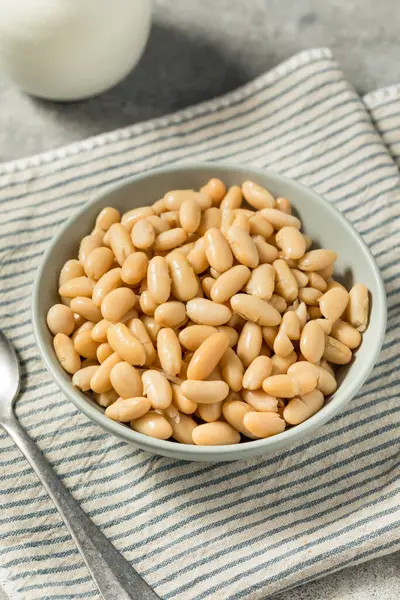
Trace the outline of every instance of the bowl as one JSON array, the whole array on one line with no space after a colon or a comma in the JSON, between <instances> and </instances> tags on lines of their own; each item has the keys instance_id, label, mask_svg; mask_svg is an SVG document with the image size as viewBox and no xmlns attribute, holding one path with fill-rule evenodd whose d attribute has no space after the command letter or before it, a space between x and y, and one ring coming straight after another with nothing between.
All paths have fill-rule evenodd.
<instances>
[{"instance_id":1,"label":"bowl","mask_svg":"<svg viewBox=\"0 0 400 600\"><path fill-rule=\"evenodd\" d=\"M121 182L81 208L61 229L45 253L34 282L32 314L33 329L40 352L49 371L63 393L89 418L108 432L151 453L183 460L206 461L228 461L251 458L292 445L322 426L347 405L363 384L373 368L382 344L386 321L386 296L378 268L370 252L360 236L342 214L321 196L295 181L273 172L247 166L225 163L196 163L169 167L150 171ZM270 190L275 197L281 196L289 198L296 213L303 222L304 231L312 237L315 245L335 250L338 255L334 276L348 287L357 282L364 283L370 291L371 301L369 325L363 336L363 341L352 362L341 369L338 376L339 386L320 411L303 423L270 438L247 442L232 446L192 446L148 437L106 417L102 408L84 394L72 386L71 378L58 363L52 346L52 336L46 325L46 316L50 306L59 301L57 290L58 275L64 263L76 255L80 240L92 230L98 211L107 206L114 206L122 212L140 205L149 204L160 198L169 190L179 188L200 188L210 177L219 177L229 186L250 179Z\"/></svg>"}]
</instances>

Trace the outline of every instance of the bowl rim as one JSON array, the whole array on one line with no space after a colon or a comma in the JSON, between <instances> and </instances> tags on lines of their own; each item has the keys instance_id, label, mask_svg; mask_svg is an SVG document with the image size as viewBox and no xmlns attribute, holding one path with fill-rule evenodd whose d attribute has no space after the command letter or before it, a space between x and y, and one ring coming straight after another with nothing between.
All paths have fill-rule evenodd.
<instances>
[{"instance_id":1,"label":"bowl rim","mask_svg":"<svg viewBox=\"0 0 400 600\"><path fill-rule=\"evenodd\" d=\"M273 171L231 161L202 162L180 163L159 168L154 168L124 179L115 184L108 186L91 201L86 203L66 221L52 240L44 253L34 279L31 315L34 336L41 355L47 369L61 390L69 400L90 419L107 431L119 438L163 455L173 452L185 455L189 461L192 458L212 459L216 453L223 459L240 459L244 453L249 456L269 452L290 444L308 435L326 423L345 407L361 388L374 367L383 342L386 329L387 311L387 300L381 273L371 252L359 233L341 212L324 197L302 183ZM345 234L353 237L367 260L376 280L378 291L374 299L377 310L377 333L369 359L363 363L341 393L340 385L333 399L318 412L302 423L274 436L233 445L206 446L186 445L173 441L151 438L107 417L88 401L84 399L79 391L61 377L62 368L41 333L39 291L44 269L59 241L66 231L85 214L89 207L100 202L107 195L133 183L165 173L178 174L185 171L208 170L226 169L231 172L245 170L260 177L267 177L273 181L289 184L323 204L327 211L342 224Z\"/></svg>"}]
</instances>

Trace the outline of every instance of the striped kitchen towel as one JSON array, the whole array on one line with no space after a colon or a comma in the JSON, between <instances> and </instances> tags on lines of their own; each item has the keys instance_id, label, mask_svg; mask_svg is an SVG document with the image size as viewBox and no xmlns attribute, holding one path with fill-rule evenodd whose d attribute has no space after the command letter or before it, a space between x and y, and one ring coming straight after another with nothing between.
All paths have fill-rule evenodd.
<instances>
[{"instance_id":1,"label":"striped kitchen towel","mask_svg":"<svg viewBox=\"0 0 400 600\"><path fill-rule=\"evenodd\" d=\"M59 150L0 166L0 326L15 344L22 362L23 384L17 411L20 420L85 511L164 600L260 600L269 595L347 566L400 549L400 413L398 372L400 297L399 172L395 162L400 153L400 109L396 109L397 94L369 95L366 106L345 79L329 50L319 49L301 53L235 92L169 116L96 137ZM43 366L32 335L29 313L32 281L43 252L58 229L76 209L113 183L149 168L193 159L212 160L230 159L276 170L309 185L337 206L361 233L377 260L386 284L389 308L388 329L381 354L372 375L347 410L320 429L314 437L278 453L246 462L215 464L187 463L149 455L101 431L62 396ZM0 581L11 598L20 600L101 599L67 531L24 458L4 434L0 436Z\"/></svg>"}]
</instances>

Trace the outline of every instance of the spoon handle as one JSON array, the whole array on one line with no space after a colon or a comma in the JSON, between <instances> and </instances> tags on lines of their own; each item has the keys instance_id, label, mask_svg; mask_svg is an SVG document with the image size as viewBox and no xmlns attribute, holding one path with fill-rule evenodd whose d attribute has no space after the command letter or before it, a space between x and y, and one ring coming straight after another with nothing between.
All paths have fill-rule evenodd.
<instances>
[{"instance_id":1,"label":"spoon handle","mask_svg":"<svg viewBox=\"0 0 400 600\"><path fill-rule=\"evenodd\" d=\"M28 460L54 503L71 534L104 600L160 600L158 596L123 557L83 511L64 486L38 448L14 416L2 424L4 428Z\"/></svg>"}]
</instances>

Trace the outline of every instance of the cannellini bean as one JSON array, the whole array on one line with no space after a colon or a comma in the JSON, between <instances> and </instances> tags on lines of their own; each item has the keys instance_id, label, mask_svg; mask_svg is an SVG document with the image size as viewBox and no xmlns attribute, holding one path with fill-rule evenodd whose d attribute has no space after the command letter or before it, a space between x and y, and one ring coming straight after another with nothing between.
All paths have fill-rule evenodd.
<instances>
[{"instance_id":1,"label":"cannellini bean","mask_svg":"<svg viewBox=\"0 0 400 600\"><path fill-rule=\"evenodd\" d=\"M169 229L169 226L167 222L158 216L156 215L151 215L145 218L147 218L147 219L152 225L156 234L157 235ZM153 207L154 209L154 204Z\"/></svg>"},{"instance_id":2,"label":"cannellini bean","mask_svg":"<svg viewBox=\"0 0 400 600\"><path fill-rule=\"evenodd\" d=\"M182 203L179 210L179 219L181 227L187 232L191 233L195 232L198 228L200 224L201 216L201 210L200 206L195 199L190 197L185 200Z\"/></svg>"},{"instance_id":3,"label":"cannellini bean","mask_svg":"<svg viewBox=\"0 0 400 600\"><path fill-rule=\"evenodd\" d=\"M193 430L192 435L193 440L196 445L230 445L239 443L240 439L240 434L232 427L228 423L221 421L214 421L216 422L206 423L198 426Z\"/></svg>"},{"instance_id":4,"label":"cannellini bean","mask_svg":"<svg viewBox=\"0 0 400 600\"><path fill-rule=\"evenodd\" d=\"M210 197L211 197L212 201L214 205L219 205L221 201L224 197L226 192L226 186L221 180L216 178L213 178L208 181L206 185L200 188L200 192Z\"/></svg>"},{"instance_id":5,"label":"cannellini bean","mask_svg":"<svg viewBox=\"0 0 400 600\"><path fill-rule=\"evenodd\" d=\"M264 391L273 396L284 398L290 398L296 396L302 396L316 388L318 380L316 375L310 371L305 371L293 374L277 375L271 376L264 380L263 385Z\"/></svg>"},{"instance_id":6,"label":"cannellini bean","mask_svg":"<svg viewBox=\"0 0 400 600\"><path fill-rule=\"evenodd\" d=\"M103 318L101 321L95 324L91 331L91 335L93 340L100 343L103 343L107 341L107 330L112 324L111 322Z\"/></svg>"},{"instance_id":7,"label":"cannellini bean","mask_svg":"<svg viewBox=\"0 0 400 600\"><path fill-rule=\"evenodd\" d=\"M121 362L121 360L117 353L114 353L101 364L92 377L90 384L91 389L95 392L99 394L110 391L112 389L112 385L110 377L111 371L117 363Z\"/></svg>"},{"instance_id":8,"label":"cannellini bean","mask_svg":"<svg viewBox=\"0 0 400 600\"><path fill-rule=\"evenodd\" d=\"M181 391L183 395L195 402L208 404L210 403L219 402L225 399L229 392L229 388L226 382L222 381L208 381L186 380L181 385Z\"/></svg>"},{"instance_id":9,"label":"cannellini bean","mask_svg":"<svg viewBox=\"0 0 400 600\"><path fill-rule=\"evenodd\" d=\"M124 263L127 257L135 251L135 249L128 231L121 223L115 223L110 227L109 231L109 235L110 247L117 261L121 267Z\"/></svg>"},{"instance_id":10,"label":"cannellini bean","mask_svg":"<svg viewBox=\"0 0 400 600\"><path fill-rule=\"evenodd\" d=\"M59 295L66 298L74 298L78 296L82 296L90 298L92 297L93 289L93 285L92 281L88 278L84 276L79 277L70 279L60 286L59 291Z\"/></svg>"},{"instance_id":11,"label":"cannellini bean","mask_svg":"<svg viewBox=\"0 0 400 600\"><path fill-rule=\"evenodd\" d=\"M227 209L232 210L240 208L243 200L243 196L241 188L235 185L229 188L221 202L220 205L221 210L225 210Z\"/></svg>"},{"instance_id":12,"label":"cannellini bean","mask_svg":"<svg viewBox=\"0 0 400 600\"><path fill-rule=\"evenodd\" d=\"M225 208L225 209L221 211L221 216L220 229L224 236L226 237L229 229L233 224L235 218L235 214L233 210Z\"/></svg>"},{"instance_id":13,"label":"cannellini bean","mask_svg":"<svg viewBox=\"0 0 400 600\"><path fill-rule=\"evenodd\" d=\"M113 264L114 258L114 254L109 248L105 247L97 247L90 252L86 258L84 262L84 267L86 275L90 278L97 281L109 270Z\"/></svg>"},{"instance_id":14,"label":"cannellini bean","mask_svg":"<svg viewBox=\"0 0 400 600\"><path fill-rule=\"evenodd\" d=\"M224 333L228 336L229 341L229 345L230 347L234 347L237 343L239 335L237 331L232 327L228 326L219 326L218 325L217 330Z\"/></svg>"},{"instance_id":15,"label":"cannellini bean","mask_svg":"<svg viewBox=\"0 0 400 600\"><path fill-rule=\"evenodd\" d=\"M163 370L169 375L176 375L181 371L182 357L181 347L177 336L174 330L170 328L162 328L157 335L157 350L159 359Z\"/></svg>"},{"instance_id":16,"label":"cannellini bean","mask_svg":"<svg viewBox=\"0 0 400 600\"><path fill-rule=\"evenodd\" d=\"M160 217L163 220L167 223L168 227L166 231L173 229L179 226L179 211L177 210L171 210L173 211L168 211L161 214Z\"/></svg>"},{"instance_id":17,"label":"cannellini bean","mask_svg":"<svg viewBox=\"0 0 400 600\"><path fill-rule=\"evenodd\" d=\"M252 235L251 237L257 249L260 264L270 264L274 262L278 257L278 249L269 243L270 237L267 243L262 236L258 235Z\"/></svg>"},{"instance_id":18,"label":"cannellini bean","mask_svg":"<svg viewBox=\"0 0 400 600\"><path fill-rule=\"evenodd\" d=\"M72 341L65 333L57 333L54 338L53 343L56 356L62 367L65 371L73 375L80 369L81 365L80 357L76 350Z\"/></svg>"},{"instance_id":19,"label":"cannellini bean","mask_svg":"<svg viewBox=\"0 0 400 600\"><path fill-rule=\"evenodd\" d=\"M319 305L322 315L326 318L335 321L341 317L347 306L349 299L349 293L343 288L338 287L329 290L319 298Z\"/></svg>"},{"instance_id":20,"label":"cannellini bean","mask_svg":"<svg viewBox=\"0 0 400 600\"><path fill-rule=\"evenodd\" d=\"M233 254L240 263L250 268L254 268L258 266L259 262L259 257L256 244L249 234L241 228L236 226L231 226L227 232L227 238Z\"/></svg>"},{"instance_id":21,"label":"cannellini bean","mask_svg":"<svg viewBox=\"0 0 400 600\"><path fill-rule=\"evenodd\" d=\"M143 323L146 328L147 331L153 344L155 344L157 340L157 336L161 328L161 326L155 321L154 317L146 315L141 315L140 319Z\"/></svg>"},{"instance_id":22,"label":"cannellini bean","mask_svg":"<svg viewBox=\"0 0 400 600\"><path fill-rule=\"evenodd\" d=\"M362 338L361 334L358 330L348 323L339 319L332 326L331 332L332 337L351 349L355 349L361 344Z\"/></svg>"},{"instance_id":23,"label":"cannellini bean","mask_svg":"<svg viewBox=\"0 0 400 600\"><path fill-rule=\"evenodd\" d=\"M261 326L248 320L243 327L238 339L237 348L237 354L246 369L256 357L260 354L262 343L262 331Z\"/></svg>"},{"instance_id":24,"label":"cannellini bean","mask_svg":"<svg viewBox=\"0 0 400 600\"><path fill-rule=\"evenodd\" d=\"M287 257L293 259L299 259L304 255L306 250L306 246L305 241L303 236L298 229L294 227L287 226L282 228L277 232L276 237L276 243L282 250Z\"/></svg>"},{"instance_id":25,"label":"cannellini bean","mask_svg":"<svg viewBox=\"0 0 400 600\"><path fill-rule=\"evenodd\" d=\"M146 254L142 252L135 252L128 256L124 263L120 272L120 275L123 282L129 285L134 285L138 284L146 277L148 265L148 258Z\"/></svg>"},{"instance_id":26,"label":"cannellini bean","mask_svg":"<svg viewBox=\"0 0 400 600\"><path fill-rule=\"evenodd\" d=\"M112 269L103 275L97 282L93 289L92 299L96 306L100 307L103 300L107 294L114 290L118 288L122 285L121 272L121 268L117 267L117 268Z\"/></svg>"},{"instance_id":27,"label":"cannellini bean","mask_svg":"<svg viewBox=\"0 0 400 600\"><path fill-rule=\"evenodd\" d=\"M128 422L133 420L131 419L138 419L150 411L150 401L144 397L130 397L128 398L120 398L115 402L106 408L105 414L111 419L120 422Z\"/></svg>"},{"instance_id":28,"label":"cannellini bean","mask_svg":"<svg viewBox=\"0 0 400 600\"><path fill-rule=\"evenodd\" d=\"M172 437L177 441L184 444L193 444L192 434L193 430L197 427L197 423L190 417L183 413L179 413L176 419L165 416L171 426L172 430Z\"/></svg>"},{"instance_id":29,"label":"cannellini bean","mask_svg":"<svg viewBox=\"0 0 400 600\"><path fill-rule=\"evenodd\" d=\"M173 295L177 300L186 301L196 297L198 289L198 281L192 267L185 256L175 250L166 258L171 279L171 287Z\"/></svg>"},{"instance_id":30,"label":"cannellini bean","mask_svg":"<svg viewBox=\"0 0 400 600\"><path fill-rule=\"evenodd\" d=\"M248 320L253 321L263 326L272 326L277 325L281 322L281 317L278 311L271 305L260 298L247 294L236 294L231 298L230 303L233 311Z\"/></svg>"},{"instance_id":31,"label":"cannellini bean","mask_svg":"<svg viewBox=\"0 0 400 600\"><path fill-rule=\"evenodd\" d=\"M253 438L253 436L250 432L244 425L243 421L245 416L248 412L252 412L253 410L248 404L240 400L228 400L223 403L222 407L222 411L223 415L228 423L237 431L243 434L248 437Z\"/></svg>"},{"instance_id":32,"label":"cannellini bean","mask_svg":"<svg viewBox=\"0 0 400 600\"><path fill-rule=\"evenodd\" d=\"M322 292L314 288L308 287L300 288L298 292L298 297L300 301L305 303L307 306L318 307L319 300L322 296ZM319 310L319 316L321 316L322 312L321 314Z\"/></svg>"},{"instance_id":33,"label":"cannellini bean","mask_svg":"<svg viewBox=\"0 0 400 600\"><path fill-rule=\"evenodd\" d=\"M119 211L113 207L106 207L101 210L96 219L96 227L97 227L105 231L108 231L112 224L120 222L121 216Z\"/></svg>"},{"instance_id":34,"label":"cannellini bean","mask_svg":"<svg viewBox=\"0 0 400 600\"><path fill-rule=\"evenodd\" d=\"M144 314L149 316L153 316L158 305L148 290L144 290L141 294L139 298L140 309Z\"/></svg>"},{"instance_id":35,"label":"cannellini bean","mask_svg":"<svg viewBox=\"0 0 400 600\"><path fill-rule=\"evenodd\" d=\"M242 209L238 209L235 213L235 217L232 226L237 227L238 227L244 230L248 233L250 233L250 229L249 220L246 214L238 211Z\"/></svg>"},{"instance_id":36,"label":"cannellini bean","mask_svg":"<svg viewBox=\"0 0 400 600\"><path fill-rule=\"evenodd\" d=\"M293 227L297 229L301 229L301 223L299 219L289 214L284 213L277 209L271 208L265 208L260 211L260 214L270 222L276 230L280 230L284 227Z\"/></svg>"},{"instance_id":37,"label":"cannellini bean","mask_svg":"<svg viewBox=\"0 0 400 600\"><path fill-rule=\"evenodd\" d=\"M216 207L213 207L206 209L202 215L199 227L197 232L200 236L204 236L204 235L209 229L214 228L219 229L222 217L220 209Z\"/></svg>"},{"instance_id":38,"label":"cannellini bean","mask_svg":"<svg viewBox=\"0 0 400 600\"><path fill-rule=\"evenodd\" d=\"M359 332L363 332L366 329L368 321L369 305L368 289L362 284L356 284L351 289L349 293L349 301L347 309L347 319L352 326L356 328Z\"/></svg>"},{"instance_id":39,"label":"cannellini bean","mask_svg":"<svg viewBox=\"0 0 400 600\"><path fill-rule=\"evenodd\" d=\"M290 201L286 198L282 197L278 197L275 202L276 206L277 209L285 213L290 214L292 213Z\"/></svg>"},{"instance_id":40,"label":"cannellini bean","mask_svg":"<svg viewBox=\"0 0 400 600\"><path fill-rule=\"evenodd\" d=\"M316 321L314 322L318 323L323 330L325 334L330 335L331 333L334 322L331 320L323 318L318 318L314 320Z\"/></svg>"},{"instance_id":41,"label":"cannellini bean","mask_svg":"<svg viewBox=\"0 0 400 600\"><path fill-rule=\"evenodd\" d=\"M351 361L352 357L352 353L350 349L342 343L336 339L330 336L326 336L326 342L323 357L328 361L335 364L341 364L339 365L347 364Z\"/></svg>"},{"instance_id":42,"label":"cannellini bean","mask_svg":"<svg viewBox=\"0 0 400 600\"><path fill-rule=\"evenodd\" d=\"M218 402L207 404L198 404L197 414L201 419L207 423L214 422L220 420L222 414L222 410L223 402Z\"/></svg>"},{"instance_id":43,"label":"cannellini bean","mask_svg":"<svg viewBox=\"0 0 400 600\"><path fill-rule=\"evenodd\" d=\"M90 382L92 377L99 367L97 366L88 366L83 368L82 368L75 372L72 378L72 386L76 387L82 391L86 392L90 390Z\"/></svg>"},{"instance_id":44,"label":"cannellini bean","mask_svg":"<svg viewBox=\"0 0 400 600\"><path fill-rule=\"evenodd\" d=\"M153 244L156 236L154 228L152 224L146 219L143 219L136 222L132 228L131 237L133 245L137 248L141 249L145 249L150 248Z\"/></svg>"},{"instance_id":45,"label":"cannellini bean","mask_svg":"<svg viewBox=\"0 0 400 600\"><path fill-rule=\"evenodd\" d=\"M133 227L136 222L147 217L155 214L154 208L149 206L142 206L144 207L139 207L131 210L123 214L121 220L122 224L128 232L131 232Z\"/></svg>"},{"instance_id":46,"label":"cannellini bean","mask_svg":"<svg viewBox=\"0 0 400 600\"><path fill-rule=\"evenodd\" d=\"M204 341L211 336L218 332L215 327L203 325L191 325L180 331L179 336L179 340L183 347L191 351L197 350Z\"/></svg>"},{"instance_id":47,"label":"cannellini bean","mask_svg":"<svg viewBox=\"0 0 400 600\"><path fill-rule=\"evenodd\" d=\"M96 356L99 363L101 364L114 352L110 345L106 342L100 344L97 348L96 352Z\"/></svg>"},{"instance_id":48,"label":"cannellini bean","mask_svg":"<svg viewBox=\"0 0 400 600\"><path fill-rule=\"evenodd\" d=\"M323 278L316 272L309 272L308 275L309 282L309 286L319 290L324 293L327 289L327 283L324 278Z\"/></svg>"},{"instance_id":49,"label":"cannellini bean","mask_svg":"<svg viewBox=\"0 0 400 600\"><path fill-rule=\"evenodd\" d=\"M244 389L241 391L241 395L244 401L254 409L259 412L278 412L278 399L275 397L268 394L261 389L255 390L248 390Z\"/></svg>"},{"instance_id":50,"label":"cannellini bean","mask_svg":"<svg viewBox=\"0 0 400 600\"><path fill-rule=\"evenodd\" d=\"M265 356L258 356L253 360L247 368L243 376L242 385L244 389L251 390L257 390L261 388L263 380L270 376L272 372L272 361L269 357Z\"/></svg>"},{"instance_id":51,"label":"cannellini bean","mask_svg":"<svg viewBox=\"0 0 400 600\"><path fill-rule=\"evenodd\" d=\"M133 336L137 338L142 345L144 349L146 357L145 364L149 365L153 364L156 359L156 352L154 347L153 342L149 334L147 329L141 320L137 318L133 318L126 322L126 325Z\"/></svg>"},{"instance_id":52,"label":"cannellini bean","mask_svg":"<svg viewBox=\"0 0 400 600\"><path fill-rule=\"evenodd\" d=\"M181 245L187 241L188 233L182 228L176 227L169 230L159 234L155 239L154 250L158 252L168 251L173 249Z\"/></svg>"},{"instance_id":53,"label":"cannellini bean","mask_svg":"<svg viewBox=\"0 0 400 600\"><path fill-rule=\"evenodd\" d=\"M60 274L58 283L60 288L69 280L78 278L84 276L85 274L83 266L79 261L75 259L71 259L66 262L62 268Z\"/></svg>"},{"instance_id":54,"label":"cannellini bean","mask_svg":"<svg viewBox=\"0 0 400 600\"><path fill-rule=\"evenodd\" d=\"M85 358L93 360L97 358L97 351L99 344L92 339L91 333L91 329L85 329L78 332L73 336L73 340L75 349L79 355Z\"/></svg>"},{"instance_id":55,"label":"cannellini bean","mask_svg":"<svg viewBox=\"0 0 400 600\"><path fill-rule=\"evenodd\" d=\"M259 235L266 239L267 239L272 235L274 230L272 224L263 217L257 213L253 216L249 217L249 231L251 235Z\"/></svg>"},{"instance_id":56,"label":"cannellini bean","mask_svg":"<svg viewBox=\"0 0 400 600\"><path fill-rule=\"evenodd\" d=\"M279 259L273 262L273 267L275 271L275 290L277 294L284 298L285 301L289 303L294 301L297 297L299 292L297 282L291 270L285 261L281 259Z\"/></svg>"},{"instance_id":57,"label":"cannellini bean","mask_svg":"<svg viewBox=\"0 0 400 600\"><path fill-rule=\"evenodd\" d=\"M270 300L273 294L275 287L275 272L273 268L270 264L261 264L252 271L246 286L246 292L263 300Z\"/></svg>"},{"instance_id":58,"label":"cannellini bean","mask_svg":"<svg viewBox=\"0 0 400 600\"><path fill-rule=\"evenodd\" d=\"M70 309L75 313L81 316L85 319L94 323L97 323L103 319L101 311L98 306L94 303L92 299L85 297L81 297L77 296L71 300Z\"/></svg>"},{"instance_id":59,"label":"cannellini bean","mask_svg":"<svg viewBox=\"0 0 400 600\"><path fill-rule=\"evenodd\" d=\"M172 403L172 391L170 383L161 372L154 370L148 370L142 373L142 378L143 388L145 396L150 400L152 408L157 409L165 409Z\"/></svg>"},{"instance_id":60,"label":"cannellini bean","mask_svg":"<svg viewBox=\"0 0 400 600\"><path fill-rule=\"evenodd\" d=\"M309 372L313 373L317 378L317 388L322 392L324 396L329 395L335 392L337 387L336 379L331 373L319 366L309 362L303 361L292 364L289 368L287 373L291 375Z\"/></svg>"},{"instance_id":61,"label":"cannellini bean","mask_svg":"<svg viewBox=\"0 0 400 600\"><path fill-rule=\"evenodd\" d=\"M274 355L271 357L272 367L271 375L286 374L288 370L292 364L296 363L298 356L294 351L285 357L279 357L278 355Z\"/></svg>"},{"instance_id":62,"label":"cannellini bean","mask_svg":"<svg viewBox=\"0 0 400 600\"><path fill-rule=\"evenodd\" d=\"M301 288L306 287L308 284L309 279L307 275L303 272L295 268L292 268L291 271L296 280L298 287Z\"/></svg>"},{"instance_id":63,"label":"cannellini bean","mask_svg":"<svg viewBox=\"0 0 400 600\"><path fill-rule=\"evenodd\" d=\"M222 379L226 382L231 390L238 393L242 388L242 384L244 371L244 367L238 355L231 348L227 348L220 361Z\"/></svg>"},{"instance_id":64,"label":"cannellini bean","mask_svg":"<svg viewBox=\"0 0 400 600\"><path fill-rule=\"evenodd\" d=\"M97 403L101 406L105 408L106 408L115 402L118 398L118 394L113 389L106 392L100 394L94 393L94 398Z\"/></svg>"},{"instance_id":65,"label":"cannellini bean","mask_svg":"<svg viewBox=\"0 0 400 600\"><path fill-rule=\"evenodd\" d=\"M114 323L118 322L125 314L135 306L136 300L136 294L129 288L122 287L110 291L103 299L101 303L101 312L104 318Z\"/></svg>"},{"instance_id":66,"label":"cannellini bean","mask_svg":"<svg viewBox=\"0 0 400 600\"><path fill-rule=\"evenodd\" d=\"M209 266L209 264L206 256L205 247L204 237L203 237L196 241L194 246L192 250L188 253L187 259L189 263L192 267L195 274L203 273Z\"/></svg>"},{"instance_id":67,"label":"cannellini bean","mask_svg":"<svg viewBox=\"0 0 400 600\"><path fill-rule=\"evenodd\" d=\"M274 341L273 349L275 354L283 358L291 354L294 350L294 346L293 344L285 332L281 327Z\"/></svg>"},{"instance_id":68,"label":"cannellini bean","mask_svg":"<svg viewBox=\"0 0 400 600\"><path fill-rule=\"evenodd\" d=\"M116 364L110 371L110 380L114 389L121 398L131 398L143 396L143 387L140 375L137 369L127 362L123 361Z\"/></svg>"},{"instance_id":69,"label":"cannellini bean","mask_svg":"<svg viewBox=\"0 0 400 600\"><path fill-rule=\"evenodd\" d=\"M265 342L272 351L274 343L274 342L277 335L279 331L279 327L277 326L266 326L262 328L262 336Z\"/></svg>"},{"instance_id":70,"label":"cannellini bean","mask_svg":"<svg viewBox=\"0 0 400 600\"><path fill-rule=\"evenodd\" d=\"M231 249L226 239L220 230L214 227L207 230L204 235L204 244L207 261L211 267L222 273L231 268L233 263L233 257Z\"/></svg>"},{"instance_id":71,"label":"cannellini bean","mask_svg":"<svg viewBox=\"0 0 400 600\"><path fill-rule=\"evenodd\" d=\"M225 324L231 318L232 314L231 310L226 306L222 304L218 304L210 300L202 298L195 298L188 301L186 305L186 311L189 318L197 324L216 326Z\"/></svg>"},{"instance_id":72,"label":"cannellini bean","mask_svg":"<svg viewBox=\"0 0 400 600\"><path fill-rule=\"evenodd\" d=\"M266 208L272 208L275 206L275 202L274 198L271 193L261 186L251 181L246 181L241 185L242 189L243 195L246 201L257 210L260 210Z\"/></svg>"},{"instance_id":73,"label":"cannellini bean","mask_svg":"<svg viewBox=\"0 0 400 600\"><path fill-rule=\"evenodd\" d=\"M198 347L190 361L187 371L187 379L200 380L206 379L210 375L226 352L229 345L229 338L224 332L217 332L209 337Z\"/></svg>"},{"instance_id":74,"label":"cannellini bean","mask_svg":"<svg viewBox=\"0 0 400 600\"><path fill-rule=\"evenodd\" d=\"M309 319L318 319L322 318L322 314L320 310L319 306L308 306L307 309Z\"/></svg>"},{"instance_id":75,"label":"cannellini bean","mask_svg":"<svg viewBox=\"0 0 400 600\"><path fill-rule=\"evenodd\" d=\"M182 413L188 414L192 414L196 411L198 407L197 403L187 398L182 394L180 385L171 382L172 396L172 402L175 407Z\"/></svg>"},{"instance_id":76,"label":"cannellini bean","mask_svg":"<svg viewBox=\"0 0 400 600\"><path fill-rule=\"evenodd\" d=\"M319 249L315 250L312 250L306 253L298 262L298 268L303 271L309 272L310 271L319 271L333 265L336 260L337 255L334 251L325 249Z\"/></svg>"},{"instance_id":77,"label":"cannellini bean","mask_svg":"<svg viewBox=\"0 0 400 600\"><path fill-rule=\"evenodd\" d=\"M223 273L213 284L210 290L210 294L211 298L214 302L221 303L228 301L234 295L241 290L249 279L251 274L250 270L245 265L236 265Z\"/></svg>"},{"instance_id":78,"label":"cannellini bean","mask_svg":"<svg viewBox=\"0 0 400 600\"><path fill-rule=\"evenodd\" d=\"M109 344L122 360L127 362L132 365L144 365L146 361L146 356L144 348L140 342L130 331L127 326L121 323L119 323L110 326L107 331L107 339Z\"/></svg>"},{"instance_id":79,"label":"cannellini bean","mask_svg":"<svg viewBox=\"0 0 400 600\"><path fill-rule=\"evenodd\" d=\"M89 235L84 237L81 241L79 248L78 258L80 263L84 265L87 258L92 251L103 246L102 240L96 235Z\"/></svg>"},{"instance_id":80,"label":"cannellini bean","mask_svg":"<svg viewBox=\"0 0 400 600\"><path fill-rule=\"evenodd\" d=\"M333 276L334 270L334 266L335 265L331 264L330 265L316 272L318 275L327 281L331 277Z\"/></svg>"},{"instance_id":81,"label":"cannellini bean","mask_svg":"<svg viewBox=\"0 0 400 600\"><path fill-rule=\"evenodd\" d=\"M47 324L51 332L55 335L59 333L62 333L68 336L71 335L75 328L75 323L74 314L72 310L68 307L61 304L54 304L50 309L47 314Z\"/></svg>"},{"instance_id":82,"label":"cannellini bean","mask_svg":"<svg viewBox=\"0 0 400 600\"><path fill-rule=\"evenodd\" d=\"M290 311L283 314L282 320L281 327L286 334L290 340L299 340L300 338L301 325L299 317L295 311Z\"/></svg>"},{"instance_id":83,"label":"cannellini bean","mask_svg":"<svg viewBox=\"0 0 400 600\"><path fill-rule=\"evenodd\" d=\"M167 301L171 292L171 279L169 271L167 259L160 256L156 256L149 261L147 272L147 284L149 293L156 304L160 304Z\"/></svg>"},{"instance_id":84,"label":"cannellini bean","mask_svg":"<svg viewBox=\"0 0 400 600\"><path fill-rule=\"evenodd\" d=\"M154 313L154 317L156 321L161 327L165 327L178 328L185 322L186 318L186 310L184 302L173 301L169 301L159 305L156 309Z\"/></svg>"},{"instance_id":85,"label":"cannellini bean","mask_svg":"<svg viewBox=\"0 0 400 600\"><path fill-rule=\"evenodd\" d=\"M165 440L172 436L172 427L166 418L162 415L154 411L150 411L142 416L131 421L131 428L140 433L159 439Z\"/></svg>"},{"instance_id":86,"label":"cannellini bean","mask_svg":"<svg viewBox=\"0 0 400 600\"><path fill-rule=\"evenodd\" d=\"M199 204L202 210L206 210L208 208L212 205L212 200L210 196L201 192L197 192L193 190L173 190L164 195L164 203L167 210L179 210L181 205L186 199L191 198L195 199Z\"/></svg>"},{"instance_id":87,"label":"cannellini bean","mask_svg":"<svg viewBox=\"0 0 400 600\"><path fill-rule=\"evenodd\" d=\"M300 397L296 397L291 399L283 410L283 416L286 422L292 425L300 424L309 418L321 409L324 403L324 395L317 389L316 389Z\"/></svg>"},{"instance_id":88,"label":"cannellini bean","mask_svg":"<svg viewBox=\"0 0 400 600\"><path fill-rule=\"evenodd\" d=\"M244 415L243 422L245 428L254 436L258 438L266 438L283 432L285 428L285 422L276 412L259 412L251 411Z\"/></svg>"},{"instance_id":89,"label":"cannellini bean","mask_svg":"<svg viewBox=\"0 0 400 600\"><path fill-rule=\"evenodd\" d=\"M312 363L316 363L321 359L325 349L325 332L319 323L315 320L313 321L309 321L304 327L301 334L300 343L300 350L306 360Z\"/></svg>"}]
</instances>

